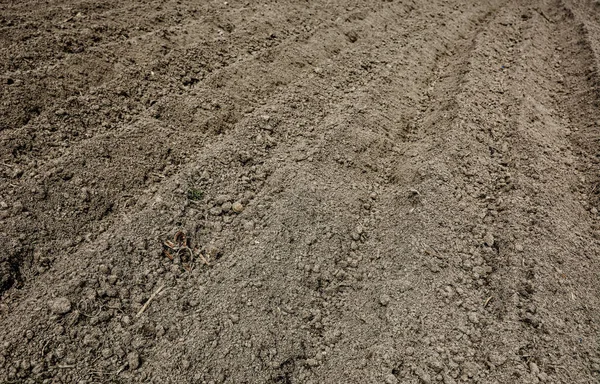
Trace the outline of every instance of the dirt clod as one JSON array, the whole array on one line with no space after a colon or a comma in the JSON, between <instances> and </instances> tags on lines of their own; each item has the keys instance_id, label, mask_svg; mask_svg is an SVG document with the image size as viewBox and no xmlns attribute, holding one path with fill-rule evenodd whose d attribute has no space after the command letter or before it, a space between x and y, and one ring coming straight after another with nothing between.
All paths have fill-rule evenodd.
<instances>
[{"instance_id":1,"label":"dirt clod","mask_svg":"<svg viewBox=\"0 0 600 384\"><path fill-rule=\"evenodd\" d=\"M236 213L241 213L244 209L244 207L241 202L236 202L232 204L231 209Z\"/></svg>"},{"instance_id":2,"label":"dirt clod","mask_svg":"<svg viewBox=\"0 0 600 384\"><path fill-rule=\"evenodd\" d=\"M127 354L127 361L129 370L135 370L139 368L141 363L140 357L138 352L134 351Z\"/></svg>"},{"instance_id":3,"label":"dirt clod","mask_svg":"<svg viewBox=\"0 0 600 384\"><path fill-rule=\"evenodd\" d=\"M379 301L382 306L386 306L390 303L391 299L389 295L386 294L382 294L379 299Z\"/></svg>"},{"instance_id":4,"label":"dirt clod","mask_svg":"<svg viewBox=\"0 0 600 384\"><path fill-rule=\"evenodd\" d=\"M61 297L53 300L49 302L49 305L50 309L54 314L63 315L71 311L72 305L71 307L71 303L69 299L65 297Z\"/></svg>"}]
</instances>

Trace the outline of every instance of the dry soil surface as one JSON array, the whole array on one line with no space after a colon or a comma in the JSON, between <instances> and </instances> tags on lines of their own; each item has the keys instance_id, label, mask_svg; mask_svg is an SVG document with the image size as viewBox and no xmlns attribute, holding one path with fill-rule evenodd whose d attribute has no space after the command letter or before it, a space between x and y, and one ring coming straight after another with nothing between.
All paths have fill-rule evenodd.
<instances>
[{"instance_id":1,"label":"dry soil surface","mask_svg":"<svg viewBox=\"0 0 600 384\"><path fill-rule=\"evenodd\" d=\"M0 1L0 383L597 383L600 379L600 176L600 3L589 0L268 1L114 0Z\"/></svg>"}]
</instances>

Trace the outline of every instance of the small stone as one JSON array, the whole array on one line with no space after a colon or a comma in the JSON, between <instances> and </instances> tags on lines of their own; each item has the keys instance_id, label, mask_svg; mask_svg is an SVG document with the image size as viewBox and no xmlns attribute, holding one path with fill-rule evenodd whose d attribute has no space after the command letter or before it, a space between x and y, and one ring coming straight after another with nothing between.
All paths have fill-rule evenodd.
<instances>
[{"instance_id":1,"label":"small stone","mask_svg":"<svg viewBox=\"0 0 600 384\"><path fill-rule=\"evenodd\" d=\"M231 200L230 196L226 195L220 195L216 197L215 202L217 205L221 205L225 203L225 202L229 202Z\"/></svg>"},{"instance_id":2,"label":"small stone","mask_svg":"<svg viewBox=\"0 0 600 384\"><path fill-rule=\"evenodd\" d=\"M100 273L104 274L105 275L109 275L111 272L110 268L106 265L104 264L100 264L98 268Z\"/></svg>"},{"instance_id":3,"label":"small stone","mask_svg":"<svg viewBox=\"0 0 600 384\"><path fill-rule=\"evenodd\" d=\"M231 314L230 316L230 320L231 320L233 324L235 324L239 322L239 315L235 314Z\"/></svg>"},{"instance_id":4,"label":"small stone","mask_svg":"<svg viewBox=\"0 0 600 384\"><path fill-rule=\"evenodd\" d=\"M535 316L532 314L528 312L522 317L522 321L526 323L531 325L536 328L540 326L541 325L541 321Z\"/></svg>"},{"instance_id":5,"label":"small stone","mask_svg":"<svg viewBox=\"0 0 600 384\"><path fill-rule=\"evenodd\" d=\"M244 224L244 228L246 231L250 231L254 230L254 222L252 221L246 221Z\"/></svg>"},{"instance_id":6,"label":"small stone","mask_svg":"<svg viewBox=\"0 0 600 384\"><path fill-rule=\"evenodd\" d=\"M506 357L498 353L494 352L490 354L488 358L490 363L497 367L502 366L506 361Z\"/></svg>"},{"instance_id":7,"label":"small stone","mask_svg":"<svg viewBox=\"0 0 600 384\"><path fill-rule=\"evenodd\" d=\"M33 339L34 336L34 332L31 330L27 330L25 334L26 339L29 340Z\"/></svg>"},{"instance_id":8,"label":"small stone","mask_svg":"<svg viewBox=\"0 0 600 384\"><path fill-rule=\"evenodd\" d=\"M54 300L50 301L50 310L55 314L63 315L71 311L71 303L69 299L65 297L61 297Z\"/></svg>"},{"instance_id":9,"label":"small stone","mask_svg":"<svg viewBox=\"0 0 600 384\"><path fill-rule=\"evenodd\" d=\"M134 351L135 352L130 352L127 356L127 363L128 361L129 370L133 370L137 369L140 365L140 358L138 353Z\"/></svg>"},{"instance_id":10,"label":"small stone","mask_svg":"<svg viewBox=\"0 0 600 384\"><path fill-rule=\"evenodd\" d=\"M531 373L535 376L537 376L540 372L539 368L536 363L532 362L530 362L529 366Z\"/></svg>"},{"instance_id":11,"label":"small stone","mask_svg":"<svg viewBox=\"0 0 600 384\"><path fill-rule=\"evenodd\" d=\"M13 204L12 209L15 213L20 213L24 210L24 206L23 205L20 201L17 201Z\"/></svg>"},{"instance_id":12,"label":"small stone","mask_svg":"<svg viewBox=\"0 0 600 384\"><path fill-rule=\"evenodd\" d=\"M473 312L470 312L468 315L468 320L475 324L478 324L479 322L478 318L477 313Z\"/></svg>"},{"instance_id":13,"label":"small stone","mask_svg":"<svg viewBox=\"0 0 600 384\"><path fill-rule=\"evenodd\" d=\"M547 374L543 372L542 371L539 375L538 373L538 379L542 382L547 382L549 378Z\"/></svg>"},{"instance_id":14,"label":"small stone","mask_svg":"<svg viewBox=\"0 0 600 384\"><path fill-rule=\"evenodd\" d=\"M217 206L210 209L209 213L214 216L218 216L221 215L222 211L222 208L219 206Z\"/></svg>"},{"instance_id":15,"label":"small stone","mask_svg":"<svg viewBox=\"0 0 600 384\"><path fill-rule=\"evenodd\" d=\"M96 348L98 347L100 343L97 337L92 334L86 334L83 339L83 345L94 348Z\"/></svg>"},{"instance_id":16,"label":"small stone","mask_svg":"<svg viewBox=\"0 0 600 384\"><path fill-rule=\"evenodd\" d=\"M494 241L494 237L489 231L484 237L483 239L486 246L491 247L494 245L495 239Z\"/></svg>"},{"instance_id":17,"label":"small stone","mask_svg":"<svg viewBox=\"0 0 600 384\"><path fill-rule=\"evenodd\" d=\"M353 43L357 41L358 39L358 35L356 31L352 30L348 32L347 31L346 36L351 43Z\"/></svg>"},{"instance_id":18,"label":"small stone","mask_svg":"<svg viewBox=\"0 0 600 384\"><path fill-rule=\"evenodd\" d=\"M443 371L444 367L443 363L439 360L435 359L429 362L429 367L435 371L437 373L439 373Z\"/></svg>"},{"instance_id":19,"label":"small stone","mask_svg":"<svg viewBox=\"0 0 600 384\"><path fill-rule=\"evenodd\" d=\"M391 299L388 294L382 294L380 297L379 301L382 306L387 306L389 303Z\"/></svg>"},{"instance_id":20,"label":"small stone","mask_svg":"<svg viewBox=\"0 0 600 384\"><path fill-rule=\"evenodd\" d=\"M395 384L399 383L399 382L395 375L391 373L386 376L385 381L386 384Z\"/></svg>"},{"instance_id":21,"label":"small stone","mask_svg":"<svg viewBox=\"0 0 600 384\"><path fill-rule=\"evenodd\" d=\"M234 202L232 206L232 210L236 213L240 213L244 210L244 206L240 203L242 202Z\"/></svg>"},{"instance_id":22,"label":"small stone","mask_svg":"<svg viewBox=\"0 0 600 384\"><path fill-rule=\"evenodd\" d=\"M518 252L523 252L524 248L522 244L516 244L515 246L515 250Z\"/></svg>"},{"instance_id":23,"label":"small stone","mask_svg":"<svg viewBox=\"0 0 600 384\"><path fill-rule=\"evenodd\" d=\"M107 359L111 357L112 355L112 350L109 348L104 348L101 353L102 353L103 358Z\"/></svg>"},{"instance_id":24,"label":"small stone","mask_svg":"<svg viewBox=\"0 0 600 384\"><path fill-rule=\"evenodd\" d=\"M442 375L443 383L446 384L456 384L456 382L453 377L446 373L443 373Z\"/></svg>"},{"instance_id":25,"label":"small stone","mask_svg":"<svg viewBox=\"0 0 600 384\"><path fill-rule=\"evenodd\" d=\"M311 367L315 367L319 365L319 363L316 359L310 358L306 360L307 365L309 365Z\"/></svg>"},{"instance_id":26,"label":"small stone","mask_svg":"<svg viewBox=\"0 0 600 384\"><path fill-rule=\"evenodd\" d=\"M232 207L232 203L230 202L226 202L221 205L222 212L228 212L230 211Z\"/></svg>"},{"instance_id":27,"label":"small stone","mask_svg":"<svg viewBox=\"0 0 600 384\"><path fill-rule=\"evenodd\" d=\"M431 382L431 377L423 368L419 367L415 370L415 373L419 378L422 383L426 384L430 384Z\"/></svg>"},{"instance_id":28,"label":"small stone","mask_svg":"<svg viewBox=\"0 0 600 384\"><path fill-rule=\"evenodd\" d=\"M463 372L470 378L471 378L477 375L479 371L479 366L476 364L472 362L465 362L463 365Z\"/></svg>"}]
</instances>

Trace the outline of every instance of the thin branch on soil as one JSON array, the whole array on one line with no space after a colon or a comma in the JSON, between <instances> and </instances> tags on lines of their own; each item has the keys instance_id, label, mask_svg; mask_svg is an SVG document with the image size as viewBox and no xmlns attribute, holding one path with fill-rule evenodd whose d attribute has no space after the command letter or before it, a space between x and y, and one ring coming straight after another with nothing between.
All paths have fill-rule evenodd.
<instances>
[{"instance_id":1,"label":"thin branch on soil","mask_svg":"<svg viewBox=\"0 0 600 384\"><path fill-rule=\"evenodd\" d=\"M123 364L115 373L115 375L119 375L120 373L124 371L127 366L127 364Z\"/></svg>"},{"instance_id":2,"label":"thin branch on soil","mask_svg":"<svg viewBox=\"0 0 600 384\"><path fill-rule=\"evenodd\" d=\"M146 310L150 303L156 296L157 294L161 292L164 287L164 285L160 287L159 287L150 297L143 306L138 313L137 312L136 318L140 317L145 310Z\"/></svg>"},{"instance_id":3,"label":"thin branch on soil","mask_svg":"<svg viewBox=\"0 0 600 384\"><path fill-rule=\"evenodd\" d=\"M491 296L487 298L484 304L484 308L487 307L487 306L492 299L493 297Z\"/></svg>"}]
</instances>

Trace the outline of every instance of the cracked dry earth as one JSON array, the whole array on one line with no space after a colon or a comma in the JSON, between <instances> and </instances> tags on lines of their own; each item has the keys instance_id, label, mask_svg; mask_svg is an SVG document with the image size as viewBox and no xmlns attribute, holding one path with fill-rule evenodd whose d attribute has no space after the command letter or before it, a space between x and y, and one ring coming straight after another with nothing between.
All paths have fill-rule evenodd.
<instances>
[{"instance_id":1,"label":"cracked dry earth","mask_svg":"<svg viewBox=\"0 0 600 384\"><path fill-rule=\"evenodd\" d=\"M600 135L600 2L588 0L386 1L180 1L3 0L0 11L0 383L596 383L600 380L599 175ZM193 250L194 259L165 245L166 240Z\"/></svg>"}]
</instances>

